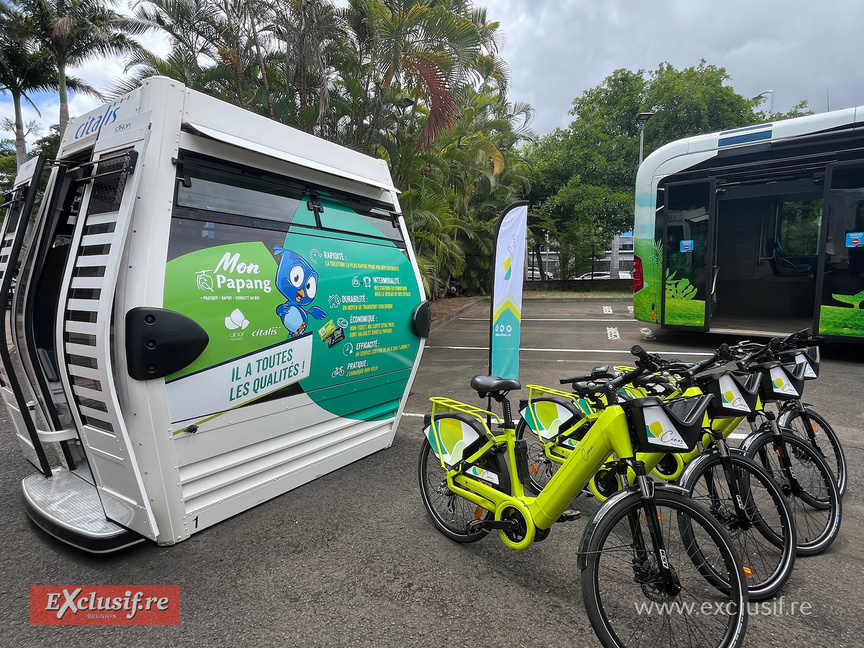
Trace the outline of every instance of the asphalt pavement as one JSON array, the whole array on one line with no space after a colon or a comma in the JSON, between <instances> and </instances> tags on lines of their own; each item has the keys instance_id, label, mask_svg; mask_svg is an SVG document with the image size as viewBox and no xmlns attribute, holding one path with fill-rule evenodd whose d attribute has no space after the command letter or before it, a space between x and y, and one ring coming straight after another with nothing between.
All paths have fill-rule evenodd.
<instances>
[{"instance_id":1,"label":"asphalt pavement","mask_svg":"<svg viewBox=\"0 0 864 648\"><path fill-rule=\"evenodd\" d=\"M520 553L506 548L493 534L473 545L457 545L439 534L426 518L417 486L417 457L422 439L422 418L431 395L447 396L483 405L468 386L471 376L488 372L489 304L481 300L433 330L393 446L206 530L177 545L163 548L149 542L112 555L95 556L70 548L44 534L28 520L20 500L20 480L33 471L17 447L6 412L0 413L0 646L62 645L66 648L105 646L380 646L565 647L597 645L582 603L576 549L597 501L583 497L576 500L584 519L555 526L549 538ZM864 529L861 487L864 458L862 395L864 355L860 349L837 345L824 351L820 379L807 383L805 398L827 417L842 438L850 471L840 536L824 555L797 560L793 575L772 605L751 616L745 646L864 647ZM520 381L555 386L559 377L586 372L596 365L632 363L628 350L634 343L684 359L701 359L728 337L656 332L656 340L643 340L646 324L633 320L627 299L525 300ZM179 585L181 589L181 625L166 627L30 627L29 592L30 585Z\"/></svg>"}]
</instances>

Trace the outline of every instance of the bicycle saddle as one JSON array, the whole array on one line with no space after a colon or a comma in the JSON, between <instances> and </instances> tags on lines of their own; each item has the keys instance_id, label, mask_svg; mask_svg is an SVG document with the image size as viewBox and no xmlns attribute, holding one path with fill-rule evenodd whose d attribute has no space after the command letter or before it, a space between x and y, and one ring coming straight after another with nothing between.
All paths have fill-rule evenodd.
<instances>
[{"instance_id":1,"label":"bicycle saddle","mask_svg":"<svg viewBox=\"0 0 864 648\"><path fill-rule=\"evenodd\" d=\"M481 397L491 394L521 389L521 384L518 380L512 379L506 379L496 376L484 376L480 375L471 379L471 387L479 393Z\"/></svg>"}]
</instances>

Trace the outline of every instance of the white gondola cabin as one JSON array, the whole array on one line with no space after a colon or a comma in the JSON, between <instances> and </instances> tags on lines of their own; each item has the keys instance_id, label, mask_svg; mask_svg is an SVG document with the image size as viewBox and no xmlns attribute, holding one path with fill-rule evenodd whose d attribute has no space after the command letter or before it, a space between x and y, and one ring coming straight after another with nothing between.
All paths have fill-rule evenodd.
<instances>
[{"instance_id":1,"label":"white gondola cabin","mask_svg":"<svg viewBox=\"0 0 864 648\"><path fill-rule=\"evenodd\" d=\"M36 215L32 215L44 162L35 158L22 167L5 201L0 266L5 345L0 345L1 391L24 454L39 471L23 480L24 503L29 515L44 531L85 550L105 553L147 538L165 546L390 445L419 362L430 317L415 259L386 164L199 93L169 79L154 76L131 94L69 122Z\"/></svg>"}]
</instances>

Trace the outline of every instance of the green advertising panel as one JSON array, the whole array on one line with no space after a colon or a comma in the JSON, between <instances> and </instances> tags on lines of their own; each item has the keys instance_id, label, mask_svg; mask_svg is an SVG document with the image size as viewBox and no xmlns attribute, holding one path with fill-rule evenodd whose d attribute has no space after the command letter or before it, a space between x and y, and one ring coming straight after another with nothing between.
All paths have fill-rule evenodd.
<instances>
[{"instance_id":1,"label":"green advertising panel","mask_svg":"<svg viewBox=\"0 0 864 648\"><path fill-rule=\"evenodd\" d=\"M411 312L420 300L414 270L404 251L387 241L362 242L359 236L339 236L309 228L297 228L284 235L284 243L270 247L260 240L210 246L176 257L168 262L163 307L188 315L205 329L211 341L194 363L165 379L172 424L186 426L284 390L285 396L302 390L319 405L336 415L362 419L390 415L403 392L420 345L410 326ZM350 211L328 205L329 218L350 218ZM354 232L364 232L359 221ZM249 227L249 235L262 232Z\"/></svg>"}]
</instances>

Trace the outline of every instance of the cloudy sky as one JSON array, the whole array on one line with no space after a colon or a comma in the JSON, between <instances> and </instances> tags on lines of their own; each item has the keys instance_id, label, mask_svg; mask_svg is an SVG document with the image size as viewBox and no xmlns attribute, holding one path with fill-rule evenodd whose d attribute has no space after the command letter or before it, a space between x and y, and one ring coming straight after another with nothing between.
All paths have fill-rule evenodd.
<instances>
[{"instance_id":1,"label":"cloudy sky","mask_svg":"<svg viewBox=\"0 0 864 648\"><path fill-rule=\"evenodd\" d=\"M619 68L654 70L664 60L679 69L699 64L700 59L727 70L733 89L748 98L773 89L774 111L785 111L804 98L815 112L864 105L864 2L857 0L563 0L476 0L475 5L486 5L490 19L499 21L504 43L500 53L512 70L511 100L528 102L535 108L534 130L541 135L569 124L571 101ZM94 62L75 72L98 89L104 88L112 77L123 73L121 61ZM37 99L45 127L57 121L58 100L47 95ZM70 103L71 115L84 113L97 103L88 97L77 96ZM13 117L10 96L0 96L0 116ZM155 38L149 38L148 47L160 48ZM28 109L26 119L38 118L33 110ZM12 137L12 133L0 133L0 137ZM767 110L771 95L763 105Z\"/></svg>"}]
</instances>

